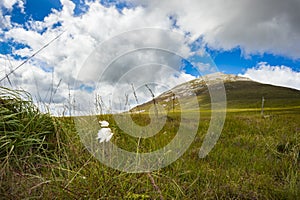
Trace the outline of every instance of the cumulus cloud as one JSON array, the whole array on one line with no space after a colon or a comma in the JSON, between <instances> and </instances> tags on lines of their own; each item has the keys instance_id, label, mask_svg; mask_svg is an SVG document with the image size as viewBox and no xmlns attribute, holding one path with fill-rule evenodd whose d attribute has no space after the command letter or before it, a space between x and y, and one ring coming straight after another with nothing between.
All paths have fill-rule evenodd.
<instances>
[{"instance_id":1,"label":"cumulus cloud","mask_svg":"<svg viewBox=\"0 0 300 200\"><path fill-rule=\"evenodd\" d=\"M105 97L112 96L110 101L113 107L119 109L119 104L123 102L127 102L126 95L133 94L131 84L138 88L137 95L141 103L151 99L151 95L145 86L145 84L154 86L151 90L157 95L179 84L190 80L195 77L190 75L184 74L181 68L182 59L186 58L191 54L190 49L186 47L184 35L159 29L150 29L146 28L130 32L126 32L103 43L91 54L79 73L77 80L89 83L93 88L97 87L98 93ZM129 101L131 105L135 104L133 95L131 95ZM94 83L99 83L99 85L94 85Z\"/></svg>"},{"instance_id":2,"label":"cumulus cloud","mask_svg":"<svg viewBox=\"0 0 300 200\"><path fill-rule=\"evenodd\" d=\"M4 7L10 10L12 10L13 6L17 4L17 6L23 10L24 8L24 2L21 0L2 0L0 3L0 7Z\"/></svg>"},{"instance_id":3,"label":"cumulus cloud","mask_svg":"<svg viewBox=\"0 0 300 200\"><path fill-rule=\"evenodd\" d=\"M20 49L13 49L14 56L29 57L44 45L65 30L63 35L9 77L13 86L27 90L34 96L39 103L46 103L50 101L64 111L70 100L69 92L76 101L77 109L83 111L92 110L96 92L100 94L107 105L115 103L111 99L112 89L118 90L113 92L123 99L126 94L133 92L122 88L129 88L132 82L138 87L147 82L158 83L152 90L157 94L178 84L191 79L190 75L178 73L181 60L181 56L174 56L178 53L185 58L191 54L189 47L183 36L169 37L160 32L141 31L137 34L126 35L103 49L96 48L109 38L130 30L148 27L171 28L172 24L167 17L148 13L141 7L125 8L121 12L114 6L106 7L97 2L87 2L89 9L79 17L74 15L75 4L69 0L61 0L62 7L61 11L54 10L41 21L28 21L24 27L12 24L8 31L5 31L3 40L9 40L26 45ZM15 57L2 55L0 61L6 68L0 72L1 78L11 70L23 61ZM139 66L148 63L156 63L173 67L177 74L163 67L157 68L146 67L141 70L136 70L134 76L130 76L127 72ZM106 73L101 87L97 87L99 77L109 63L121 55ZM143 90L139 90L140 101L149 99L150 95ZM161 50L138 51L139 48L148 47L157 47L158 44ZM86 61L93 51L95 60L89 59L88 64ZM111 87L117 79L120 87L115 88ZM172 52L168 55L163 53L165 49ZM6 85L10 84L7 78L2 84ZM55 90L55 97L50 96ZM55 110L51 104L51 112ZM53 26L59 22L60 26ZM125 79L120 79L126 74Z\"/></svg>"},{"instance_id":4,"label":"cumulus cloud","mask_svg":"<svg viewBox=\"0 0 300 200\"><path fill-rule=\"evenodd\" d=\"M142 3L149 14L158 13L173 17L176 21L176 25L181 29L191 34L196 40L200 35L206 43L212 48L229 50L235 47L241 47L245 54L260 53L267 52L287 56L293 58L300 58L300 47L298 44L300 40L300 28L299 24L300 18L300 0L294 0L285 1L277 0L243 0L239 1L233 0L213 0L209 1L203 0L188 0L183 2L180 0L165 1L155 0L128 0L138 5Z\"/></svg>"},{"instance_id":5,"label":"cumulus cloud","mask_svg":"<svg viewBox=\"0 0 300 200\"><path fill-rule=\"evenodd\" d=\"M5 28L10 28L11 26L10 15L6 14L4 16L3 9L10 11L12 10L14 5L15 5L22 11L20 12L24 12L24 2L21 0L2 0L0 3L0 27ZM4 32L2 31L4 30L0 29L0 33Z\"/></svg>"},{"instance_id":6,"label":"cumulus cloud","mask_svg":"<svg viewBox=\"0 0 300 200\"><path fill-rule=\"evenodd\" d=\"M280 86L288 87L300 90L300 72L293 71L290 67L286 66L272 66L267 63L263 62L258 64L258 66L246 70L246 72L242 75L249 78L255 81L264 83L269 84Z\"/></svg>"}]
</instances>

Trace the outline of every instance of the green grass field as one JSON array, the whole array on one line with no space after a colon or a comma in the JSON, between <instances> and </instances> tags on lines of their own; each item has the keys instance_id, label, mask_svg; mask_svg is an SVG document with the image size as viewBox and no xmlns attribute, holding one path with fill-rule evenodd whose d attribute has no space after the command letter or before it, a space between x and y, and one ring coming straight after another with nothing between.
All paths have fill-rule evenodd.
<instances>
[{"instance_id":1,"label":"green grass field","mask_svg":"<svg viewBox=\"0 0 300 200\"><path fill-rule=\"evenodd\" d=\"M175 162L165 168L149 173L141 173L137 174L121 172L106 166L93 157L81 142L76 130L73 118L66 117L60 118L52 117L47 114L41 114L31 103L20 98L21 92L10 91L2 88L0 99L0 113L0 199L167 199L300 199L300 116L299 99L292 97L289 104L284 104L278 99L271 104L270 98L266 104L265 113L266 117L262 117L259 108L259 99L252 98L253 103L249 108L242 104L233 104L234 99L230 100L226 120L223 131L216 145L206 158L200 159L198 153L210 122L210 111L204 110L200 113L201 119L196 137L186 153ZM112 141L119 146L129 151L149 152L162 147L172 140L178 128L180 112L169 113L167 125L154 137L140 140L129 136L116 126L112 115L97 116L99 119L108 120L113 127L114 135ZM134 121L142 125L148 124L148 114L141 115L132 115ZM190 111L192 117L194 113Z\"/></svg>"}]
</instances>

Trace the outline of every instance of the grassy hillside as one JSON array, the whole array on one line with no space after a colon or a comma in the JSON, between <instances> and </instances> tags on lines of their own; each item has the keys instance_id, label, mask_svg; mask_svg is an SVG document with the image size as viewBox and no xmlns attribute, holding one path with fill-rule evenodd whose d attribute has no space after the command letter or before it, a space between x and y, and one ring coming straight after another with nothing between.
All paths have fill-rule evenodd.
<instances>
[{"instance_id":1,"label":"grassy hillside","mask_svg":"<svg viewBox=\"0 0 300 200\"><path fill-rule=\"evenodd\" d=\"M282 108L287 107L300 106L300 91L293 89L275 86L248 81L241 81L239 82L231 82L225 83L226 92L228 104L228 108L261 108L262 98L263 96L265 100L265 108L275 108L277 107Z\"/></svg>"},{"instance_id":2,"label":"grassy hillside","mask_svg":"<svg viewBox=\"0 0 300 200\"><path fill-rule=\"evenodd\" d=\"M300 199L300 114L299 91L250 82L235 83L225 83L228 100L228 106L235 112L228 112L223 131L216 145L207 157L200 159L198 153L209 125L210 119L210 112L203 112L196 137L187 152L175 162L164 168L150 173L132 174L118 171L105 166L92 156L81 142L74 125L74 118L55 118L39 112L32 103L29 97L24 97L23 93L7 90L1 87L0 106L1 115L0 138L1 161L0 170L0 199L7 199L292 199ZM150 138L142 139L131 137L117 126L112 115L97 116L102 120L108 120L114 132L112 142L129 151L136 152L147 152L162 147L172 140L180 124L180 112L174 112L170 109L166 124L158 134ZM145 126L149 121L148 113L131 114L135 122ZM272 117L262 118L260 114L261 98L263 94L266 100L267 114ZM200 105L206 105L209 99L204 89L199 94ZM193 124L192 118L195 113L191 112L190 117L186 122Z\"/></svg>"},{"instance_id":3,"label":"grassy hillside","mask_svg":"<svg viewBox=\"0 0 300 200\"><path fill-rule=\"evenodd\" d=\"M226 93L227 103L227 107L228 111L239 109L250 110L260 110L262 105L262 98L264 97L265 101L264 106L266 110L274 108L285 109L292 108L300 106L300 91L294 89L264 84L252 81L225 81L224 85ZM198 82L197 79L173 88L173 90L179 89L179 90L188 88L194 92L197 95L200 108L206 110L210 109L210 98L209 91L205 83L206 82ZM170 110L172 109L172 96L173 94L170 90L161 95L156 98L156 102L164 106ZM195 107L189 100L191 96L187 93L186 95L180 97L182 101L191 106L189 107ZM152 100L142 105L140 105L138 109L143 110L148 110L149 106L152 105ZM177 106L177 110L181 109ZM177 105L178 101L174 103ZM133 111L137 110L136 107Z\"/></svg>"}]
</instances>

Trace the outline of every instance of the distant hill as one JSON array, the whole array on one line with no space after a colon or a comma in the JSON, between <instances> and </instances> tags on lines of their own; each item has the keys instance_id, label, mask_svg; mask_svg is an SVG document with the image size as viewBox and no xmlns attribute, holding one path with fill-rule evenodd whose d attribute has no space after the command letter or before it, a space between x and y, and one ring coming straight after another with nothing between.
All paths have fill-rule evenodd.
<instances>
[{"instance_id":1,"label":"distant hill","mask_svg":"<svg viewBox=\"0 0 300 200\"><path fill-rule=\"evenodd\" d=\"M296 107L300 106L300 91L295 89L259 83L247 78L234 75L228 75L219 73L218 76L222 78L224 83L227 101L227 109L246 109L261 108L262 98L265 98L265 108L275 108ZM210 109L210 97L208 88L205 81L208 78L213 79L214 74L213 74L187 82L177 86L170 90L163 93L155 98L155 102L164 106L167 110L171 110L174 104L178 104L178 102L173 103L174 96L172 91L176 91L176 98L181 98L182 102L189 104L189 99L192 95L196 94L198 98L198 102L201 109ZM132 109L132 111L139 111L148 110L149 106L154 102L150 101Z\"/></svg>"}]
</instances>

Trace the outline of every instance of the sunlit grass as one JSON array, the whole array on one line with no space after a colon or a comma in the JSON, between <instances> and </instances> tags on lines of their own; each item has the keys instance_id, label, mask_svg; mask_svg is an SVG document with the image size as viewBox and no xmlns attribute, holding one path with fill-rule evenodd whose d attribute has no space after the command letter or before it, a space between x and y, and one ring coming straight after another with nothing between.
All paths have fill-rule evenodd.
<instances>
[{"instance_id":1,"label":"sunlit grass","mask_svg":"<svg viewBox=\"0 0 300 200\"><path fill-rule=\"evenodd\" d=\"M228 112L223 132L216 145L207 157L200 159L198 153L210 122L210 111L201 109L198 132L192 144L186 153L174 163L164 168L151 173L152 181L148 173L133 174L117 171L102 164L90 154L81 142L76 130L73 117L54 118L47 114L41 114L33 105L29 96L21 92L12 91L1 88L0 107L1 116L0 135L1 152L0 179L0 190L1 198L12 199L55 199L159 199L160 195L153 183L160 189L162 196L166 199L298 199L300 195L300 112L298 108L283 109L275 107L265 110L265 114L272 116L268 118L262 118L259 110L251 110L233 109ZM115 144L129 151L136 152L138 147L140 153L154 150L162 147L172 140L181 121L180 112L176 111L168 113L168 122L158 134L152 137L141 140L128 135L117 127L112 115L97 116L97 120L107 120L114 133L112 140ZM132 118L141 125L147 125L149 121L148 113L142 114L132 114ZM187 122L193 119L194 111L189 111ZM93 137L96 141L97 131Z\"/></svg>"}]
</instances>

